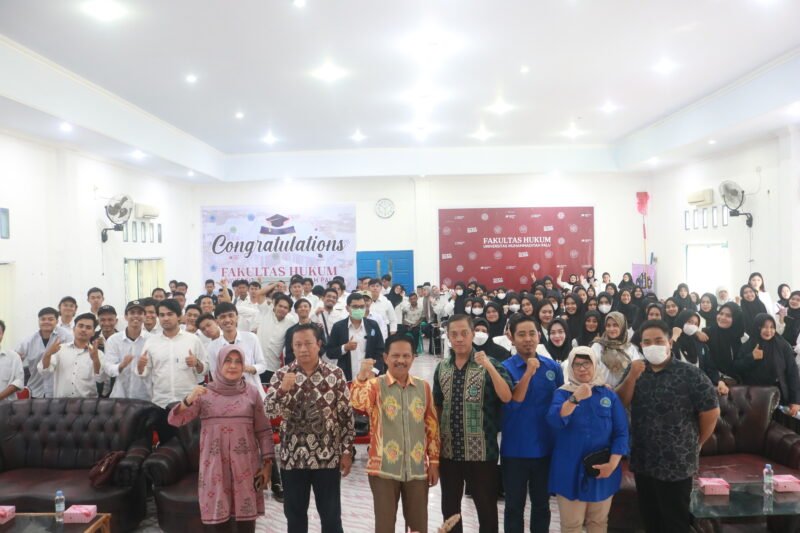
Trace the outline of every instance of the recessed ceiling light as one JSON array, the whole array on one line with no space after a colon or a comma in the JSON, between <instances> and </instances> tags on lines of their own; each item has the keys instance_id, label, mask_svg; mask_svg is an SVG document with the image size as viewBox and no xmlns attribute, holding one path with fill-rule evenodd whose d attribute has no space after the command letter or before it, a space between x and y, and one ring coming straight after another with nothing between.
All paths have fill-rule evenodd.
<instances>
[{"instance_id":1,"label":"recessed ceiling light","mask_svg":"<svg viewBox=\"0 0 800 533\"><path fill-rule=\"evenodd\" d=\"M274 145L277 141L278 140L273 134L271 130L262 138L262 142L263 142L269 145Z\"/></svg>"},{"instance_id":2,"label":"recessed ceiling light","mask_svg":"<svg viewBox=\"0 0 800 533\"><path fill-rule=\"evenodd\" d=\"M659 158L654 156L647 160L647 162L651 167L655 167L659 165L660 164L660 160Z\"/></svg>"},{"instance_id":3,"label":"recessed ceiling light","mask_svg":"<svg viewBox=\"0 0 800 533\"><path fill-rule=\"evenodd\" d=\"M242 112L238 112L235 114L235 118L240 120L244 118L244 113Z\"/></svg>"},{"instance_id":4,"label":"recessed ceiling light","mask_svg":"<svg viewBox=\"0 0 800 533\"><path fill-rule=\"evenodd\" d=\"M485 125L481 124L479 128L475 132L470 135L473 138L483 142L494 136L495 134L486 129Z\"/></svg>"},{"instance_id":5,"label":"recessed ceiling light","mask_svg":"<svg viewBox=\"0 0 800 533\"><path fill-rule=\"evenodd\" d=\"M132 152L131 155L134 159L139 160L146 158L146 154L140 150L137 149Z\"/></svg>"},{"instance_id":6,"label":"recessed ceiling light","mask_svg":"<svg viewBox=\"0 0 800 533\"><path fill-rule=\"evenodd\" d=\"M350 137L350 139L357 143L359 143L366 139L366 136L362 133L360 129L357 129Z\"/></svg>"},{"instance_id":7,"label":"recessed ceiling light","mask_svg":"<svg viewBox=\"0 0 800 533\"><path fill-rule=\"evenodd\" d=\"M306 6L306 0L293 0L293 5L298 8L302 8Z\"/></svg>"},{"instance_id":8,"label":"recessed ceiling light","mask_svg":"<svg viewBox=\"0 0 800 533\"><path fill-rule=\"evenodd\" d=\"M486 110L493 113L498 115L502 115L514 109L514 107L506 102L504 100L502 97L498 97L496 101L492 104L486 108Z\"/></svg>"},{"instance_id":9,"label":"recessed ceiling light","mask_svg":"<svg viewBox=\"0 0 800 533\"><path fill-rule=\"evenodd\" d=\"M348 75L348 71L338 66L328 59L324 64L311 72L312 76L326 83L333 83Z\"/></svg>"},{"instance_id":10,"label":"recessed ceiling light","mask_svg":"<svg viewBox=\"0 0 800 533\"><path fill-rule=\"evenodd\" d=\"M609 100L610 101L606 101L602 107L600 107L600 111L601 111L606 114L611 114L618 110L620 108L616 104Z\"/></svg>"},{"instance_id":11,"label":"recessed ceiling light","mask_svg":"<svg viewBox=\"0 0 800 533\"><path fill-rule=\"evenodd\" d=\"M654 72L665 76L670 74L676 70L680 66L668 57L665 56L660 59L652 68Z\"/></svg>"},{"instance_id":12,"label":"recessed ceiling light","mask_svg":"<svg viewBox=\"0 0 800 533\"><path fill-rule=\"evenodd\" d=\"M585 134L587 132L578 128L575 122L571 122L569 128L560 134L564 136L573 140Z\"/></svg>"},{"instance_id":13,"label":"recessed ceiling light","mask_svg":"<svg viewBox=\"0 0 800 533\"><path fill-rule=\"evenodd\" d=\"M63 132L68 133L73 131L73 127L70 123L66 122L62 122L59 127L59 129Z\"/></svg>"},{"instance_id":14,"label":"recessed ceiling light","mask_svg":"<svg viewBox=\"0 0 800 533\"><path fill-rule=\"evenodd\" d=\"M522 65L520 68L520 73L523 75L527 75L530 71L530 67L526 65Z\"/></svg>"},{"instance_id":15,"label":"recessed ceiling light","mask_svg":"<svg viewBox=\"0 0 800 533\"><path fill-rule=\"evenodd\" d=\"M84 13L102 22L111 22L120 18L127 14L127 9L121 4L113 0L90 0L82 3L81 8Z\"/></svg>"},{"instance_id":16,"label":"recessed ceiling light","mask_svg":"<svg viewBox=\"0 0 800 533\"><path fill-rule=\"evenodd\" d=\"M435 66L455 53L461 46L461 41L455 34L445 31L433 24L429 23L413 33L407 36L401 41L400 46L404 52L424 66Z\"/></svg>"},{"instance_id":17,"label":"recessed ceiling light","mask_svg":"<svg viewBox=\"0 0 800 533\"><path fill-rule=\"evenodd\" d=\"M709 145L714 145L718 142L714 139L709 139L708 142Z\"/></svg>"},{"instance_id":18,"label":"recessed ceiling light","mask_svg":"<svg viewBox=\"0 0 800 533\"><path fill-rule=\"evenodd\" d=\"M795 117L800 117L800 101L799 101L790 105L787 111L788 114Z\"/></svg>"},{"instance_id":19,"label":"recessed ceiling light","mask_svg":"<svg viewBox=\"0 0 800 533\"><path fill-rule=\"evenodd\" d=\"M196 83L198 80L197 76L193 74L190 74L185 77L187 83L192 84Z\"/></svg>"},{"instance_id":20,"label":"recessed ceiling light","mask_svg":"<svg viewBox=\"0 0 800 533\"><path fill-rule=\"evenodd\" d=\"M194 177L195 175L194 171L190 170L187 172L187 176L190 177Z\"/></svg>"}]
</instances>

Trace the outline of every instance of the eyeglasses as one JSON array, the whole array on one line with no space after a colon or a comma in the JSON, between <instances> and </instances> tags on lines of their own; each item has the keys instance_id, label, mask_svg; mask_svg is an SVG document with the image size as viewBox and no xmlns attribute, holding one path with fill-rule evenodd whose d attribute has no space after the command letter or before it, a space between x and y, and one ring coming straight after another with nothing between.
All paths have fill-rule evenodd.
<instances>
[{"instance_id":1,"label":"eyeglasses","mask_svg":"<svg viewBox=\"0 0 800 533\"><path fill-rule=\"evenodd\" d=\"M586 361L588 362L576 362L572 364L573 369L578 370L587 370L593 367L593 363Z\"/></svg>"}]
</instances>

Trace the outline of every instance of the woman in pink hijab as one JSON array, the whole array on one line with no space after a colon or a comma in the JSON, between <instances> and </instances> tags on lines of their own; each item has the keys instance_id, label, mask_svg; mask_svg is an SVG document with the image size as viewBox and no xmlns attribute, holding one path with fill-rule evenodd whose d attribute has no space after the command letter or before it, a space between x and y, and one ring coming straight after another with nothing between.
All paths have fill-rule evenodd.
<instances>
[{"instance_id":1,"label":"woman in pink hijab","mask_svg":"<svg viewBox=\"0 0 800 533\"><path fill-rule=\"evenodd\" d=\"M250 532L255 531L255 520L264 514L263 488L267 485L274 456L273 438L270 423L265 414L260 394L255 387L243 380L244 360L239 347L227 344L219 353L213 380L207 387L199 386L169 413L168 422L174 426L186 425L199 416L201 420L200 451L198 487L201 518L208 531L225 532L229 531Z\"/></svg>"}]
</instances>

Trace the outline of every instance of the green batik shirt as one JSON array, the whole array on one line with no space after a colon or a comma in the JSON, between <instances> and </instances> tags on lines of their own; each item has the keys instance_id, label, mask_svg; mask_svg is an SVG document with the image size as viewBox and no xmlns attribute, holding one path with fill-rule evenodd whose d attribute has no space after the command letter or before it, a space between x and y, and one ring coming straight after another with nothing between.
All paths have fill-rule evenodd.
<instances>
[{"instance_id":1,"label":"green batik shirt","mask_svg":"<svg viewBox=\"0 0 800 533\"><path fill-rule=\"evenodd\" d=\"M488 372L474 361L474 350L467 363L460 370L455 366L453 353L439 364L434 372L433 394L434 404L442 410L440 422L441 446L441 457L456 461L496 461L499 456L497 437L502 425L502 402L497 395ZM497 361L490 356L489 360L511 388L511 379L506 369Z\"/></svg>"}]
</instances>

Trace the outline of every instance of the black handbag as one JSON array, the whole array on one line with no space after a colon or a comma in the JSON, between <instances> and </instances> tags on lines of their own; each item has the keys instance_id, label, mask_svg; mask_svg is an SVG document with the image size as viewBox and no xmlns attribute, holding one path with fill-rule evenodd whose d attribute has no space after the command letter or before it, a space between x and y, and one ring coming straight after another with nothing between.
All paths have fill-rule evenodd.
<instances>
[{"instance_id":1,"label":"black handbag","mask_svg":"<svg viewBox=\"0 0 800 533\"><path fill-rule=\"evenodd\" d=\"M596 477L600 474L599 470L593 468L593 465L598 465L608 463L610 460L610 448L606 448L592 453L584 457L582 460L585 472L588 477Z\"/></svg>"}]
</instances>

